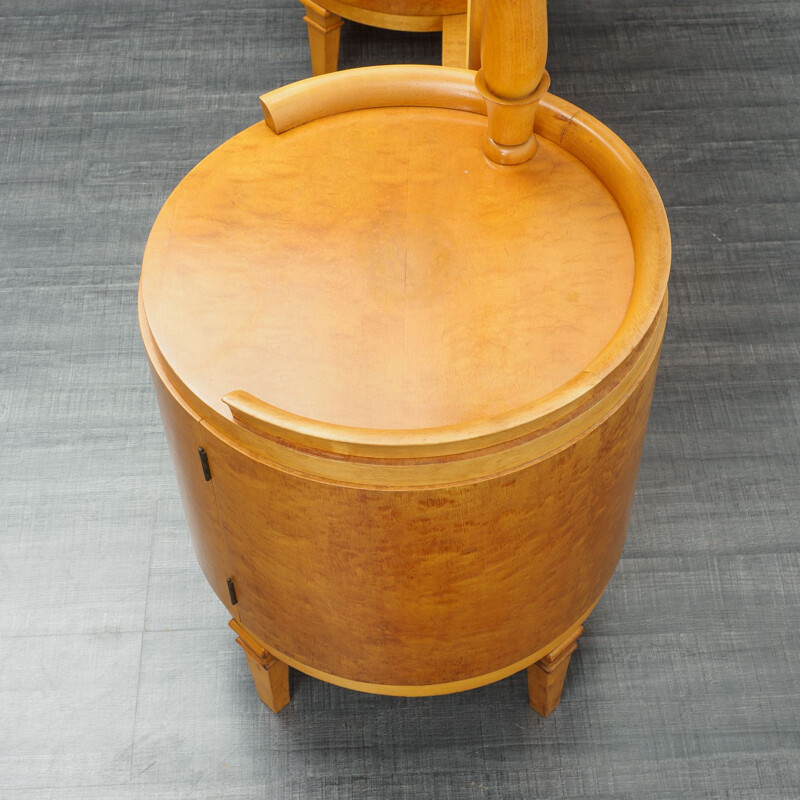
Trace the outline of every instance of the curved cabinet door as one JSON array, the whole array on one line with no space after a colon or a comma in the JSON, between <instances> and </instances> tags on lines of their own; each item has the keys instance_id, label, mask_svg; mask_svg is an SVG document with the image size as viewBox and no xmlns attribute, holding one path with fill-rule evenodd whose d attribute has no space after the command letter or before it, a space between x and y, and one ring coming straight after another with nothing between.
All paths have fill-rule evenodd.
<instances>
[{"instance_id":1,"label":"curved cabinet door","mask_svg":"<svg viewBox=\"0 0 800 800\"><path fill-rule=\"evenodd\" d=\"M202 447L208 452L208 435L199 418L167 384L164 376L151 364L153 381L171 455L178 481L180 493L190 532L193 548L203 573L213 589L233 617L238 618L238 608L232 604L227 584L229 575L228 552L218 513L213 480L206 479L198 450Z\"/></svg>"},{"instance_id":2,"label":"curved cabinet door","mask_svg":"<svg viewBox=\"0 0 800 800\"><path fill-rule=\"evenodd\" d=\"M379 490L314 480L276 468L223 439L209 440L218 508L230 551L231 574L235 578L241 623L268 647L302 665L343 679L387 686L438 684L484 676L520 661L564 635L598 600L612 574L624 544L656 369L655 359L630 393L608 416L562 450L512 473L468 484L432 488Z\"/></svg>"}]
</instances>

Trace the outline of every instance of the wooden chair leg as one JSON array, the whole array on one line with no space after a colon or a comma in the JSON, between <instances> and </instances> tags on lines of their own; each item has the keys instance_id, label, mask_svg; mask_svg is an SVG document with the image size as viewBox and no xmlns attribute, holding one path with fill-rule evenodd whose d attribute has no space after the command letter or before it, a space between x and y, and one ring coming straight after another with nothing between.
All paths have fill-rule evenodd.
<instances>
[{"instance_id":1,"label":"wooden chair leg","mask_svg":"<svg viewBox=\"0 0 800 800\"><path fill-rule=\"evenodd\" d=\"M307 25L313 76L337 71L340 33L340 29L343 23L342 18L310 0L301 0L306 10L306 14L303 18Z\"/></svg>"},{"instance_id":2,"label":"wooden chair leg","mask_svg":"<svg viewBox=\"0 0 800 800\"><path fill-rule=\"evenodd\" d=\"M546 717L556 708L560 701L563 687L571 655L578 647L577 640L583 632L583 627L579 626L563 643L527 669L529 701L531 706L542 716Z\"/></svg>"},{"instance_id":3,"label":"wooden chair leg","mask_svg":"<svg viewBox=\"0 0 800 800\"><path fill-rule=\"evenodd\" d=\"M468 22L466 13L456 15L445 15L442 19L442 66L466 69L468 65Z\"/></svg>"},{"instance_id":4,"label":"wooden chair leg","mask_svg":"<svg viewBox=\"0 0 800 800\"><path fill-rule=\"evenodd\" d=\"M237 621L233 620L228 624L238 635L237 642L243 649L259 696L263 703L276 713L282 710L290 701L288 665L276 658L258 644Z\"/></svg>"}]
</instances>

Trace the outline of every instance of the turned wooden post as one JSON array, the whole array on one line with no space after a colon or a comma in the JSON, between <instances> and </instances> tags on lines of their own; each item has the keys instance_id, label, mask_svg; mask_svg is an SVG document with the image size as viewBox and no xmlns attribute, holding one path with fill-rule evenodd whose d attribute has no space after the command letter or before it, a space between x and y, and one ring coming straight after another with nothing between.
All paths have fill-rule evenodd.
<instances>
[{"instance_id":1,"label":"turned wooden post","mask_svg":"<svg viewBox=\"0 0 800 800\"><path fill-rule=\"evenodd\" d=\"M549 86L549 77L544 68L547 54L547 27L546 0L483 0L481 46L481 67L476 76L476 86L484 97L487 105L488 128L484 148L487 157L498 164L513 165L527 162L536 153L537 143L533 131L536 110L540 99Z\"/></svg>"}]
</instances>

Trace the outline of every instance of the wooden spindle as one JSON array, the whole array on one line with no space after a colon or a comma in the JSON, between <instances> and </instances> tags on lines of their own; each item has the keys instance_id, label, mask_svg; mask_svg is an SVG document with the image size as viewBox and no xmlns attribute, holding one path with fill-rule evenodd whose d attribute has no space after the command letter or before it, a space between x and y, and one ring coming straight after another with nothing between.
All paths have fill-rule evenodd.
<instances>
[{"instance_id":1,"label":"wooden spindle","mask_svg":"<svg viewBox=\"0 0 800 800\"><path fill-rule=\"evenodd\" d=\"M549 84L549 77L544 68L547 54L547 23L546 0L484 0L481 46L481 68L476 76L476 86L487 102L488 129L484 147L487 156L496 163L508 165L520 164L529 160L536 152L537 144L533 129L537 105Z\"/></svg>"}]
</instances>

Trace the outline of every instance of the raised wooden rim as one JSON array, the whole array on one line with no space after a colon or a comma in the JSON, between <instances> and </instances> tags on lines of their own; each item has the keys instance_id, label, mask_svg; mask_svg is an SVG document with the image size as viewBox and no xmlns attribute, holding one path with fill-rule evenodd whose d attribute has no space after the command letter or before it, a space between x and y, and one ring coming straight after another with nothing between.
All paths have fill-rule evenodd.
<instances>
[{"instance_id":1,"label":"raised wooden rim","mask_svg":"<svg viewBox=\"0 0 800 800\"><path fill-rule=\"evenodd\" d=\"M485 100L474 87L474 73L463 69L425 65L390 65L377 67L365 67L325 74L286 85L263 95L259 99L267 126L275 133L280 134L317 119L357 110L386 107L428 107L445 108L486 115Z\"/></svg>"},{"instance_id":2,"label":"raised wooden rim","mask_svg":"<svg viewBox=\"0 0 800 800\"><path fill-rule=\"evenodd\" d=\"M357 428L306 418L275 407L232 386L223 399L232 411L229 418L194 395L168 364L154 338L149 337L153 351L173 384L201 413L230 434L262 450L255 440L261 440L268 450L287 446L316 460L321 456L396 463L452 457L524 440L571 414L580 413L587 428L608 411L585 409L595 395L604 394L633 370L631 381L653 359L634 357L652 336L651 346L656 348L662 337L666 292L670 258L670 240L667 219L660 196L650 176L633 152L606 126L565 100L545 93L537 112L535 132L573 154L603 182L618 204L628 226L632 240L636 270L631 298L624 320L608 344L587 367L560 387L528 404L492 418L436 428L401 430ZM485 101L474 86L474 71L430 66L392 66L362 68L329 74L285 86L260 97L267 125L276 134L327 116L370 108L411 106L447 108L485 115Z\"/></svg>"},{"instance_id":3,"label":"raised wooden rim","mask_svg":"<svg viewBox=\"0 0 800 800\"><path fill-rule=\"evenodd\" d=\"M601 423L626 401L652 368L658 357L667 311L667 298L651 336L631 357L631 363L620 380L601 395L591 397L584 406L557 415L552 425L542 426L527 437L489 447L451 454L439 452L425 457L416 457L412 447L392 459L320 451L297 445L251 430L249 426L226 418L198 400L193 407L186 397L196 399L161 356L148 325L140 291L139 296L139 318L144 344L155 373L182 402L188 403L201 418L201 424L230 447L246 452L249 457L281 468L288 473L349 486L390 490L461 485L510 473L541 460Z\"/></svg>"},{"instance_id":4,"label":"raised wooden rim","mask_svg":"<svg viewBox=\"0 0 800 800\"><path fill-rule=\"evenodd\" d=\"M235 420L261 433L326 450L351 454L362 449L372 454L392 448L432 448L438 451L458 441L470 448L497 440L510 440L523 436L552 413L571 407L617 369L651 329L666 293L671 251L668 223L659 192L639 159L610 129L572 104L546 93L537 111L535 133L562 146L596 174L618 203L630 231L636 268L633 291L626 315L612 340L583 371L557 389L520 408L487 420L419 430L385 430L350 427L306 418L275 407L236 388L224 397ZM433 67L394 66L363 68L313 78L275 90L260 97L267 125L278 134L316 119L360 109L396 106L440 107L485 114L485 102L475 86L474 71Z\"/></svg>"},{"instance_id":5,"label":"raised wooden rim","mask_svg":"<svg viewBox=\"0 0 800 800\"><path fill-rule=\"evenodd\" d=\"M666 321L667 304L666 298L649 334L626 360L616 381L605 381L605 392L595 392L587 399L592 402L576 402L537 420L537 425L529 430L517 429L511 438L485 437L468 440L469 447L465 448L465 440L458 438L448 441L436 437L441 428L421 429L417 433L428 433L436 447L435 453L430 446L409 443L400 452L388 457L383 447L373 445L366 453L353 449L326 450L325 445L331 441L312 435L319 421L283 411L262 401L243 391L229 393L222 398L230 408L234 421L245 429L276 442L283 440L271 424L273 419L281 420L296 430L302 426L307 432L303 439L303 449L331 456L346 456L349 462L424 466L426 462L448 459L451 471L450 482L459 471L454 462L466 453L473 462L480 459L493 464L495 472L502 462L504 472L535 461L613 411L635 387L657 356ZM515 444L514 455L498 456L498 451L508 440ZM339 425L338 430L355 439L363 429ZM388 435L397 434L399 439L406 431L381 431ZM272 418L267 422L262 415L265 406ZM474 471L476 463L469 466L469 473ZM348 440L343 435L338 442L344 443Z\"/></svg>"}]
</instances>

